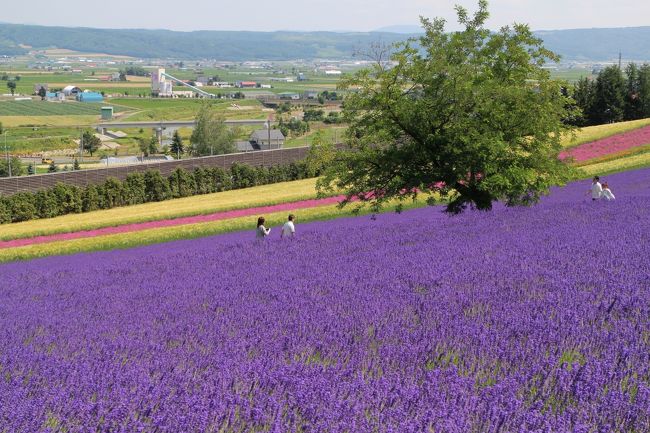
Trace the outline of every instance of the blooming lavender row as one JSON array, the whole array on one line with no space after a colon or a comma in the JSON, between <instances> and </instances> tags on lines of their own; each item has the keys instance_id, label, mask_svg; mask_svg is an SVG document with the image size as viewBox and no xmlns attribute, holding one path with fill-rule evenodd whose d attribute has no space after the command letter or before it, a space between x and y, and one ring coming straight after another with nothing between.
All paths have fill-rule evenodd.
<instances>
[{"instance_id":1,"label":"blooming lavender row","mask_svg":"<svg viewBox=\"0 0 650 433\"><path fill-rule=\"evenodd\" d=\"M609 177L618 199L614 202L593 202L584 196L589 182L580 182L554 192L534 209L505 209L448 217L435 207L394 214L301 225L296 239L255 242L253 231L128 250L50 258L0 266L0 432L350 432L649 432L650 420L650 170Z\"/></svg>"}]
</instances>

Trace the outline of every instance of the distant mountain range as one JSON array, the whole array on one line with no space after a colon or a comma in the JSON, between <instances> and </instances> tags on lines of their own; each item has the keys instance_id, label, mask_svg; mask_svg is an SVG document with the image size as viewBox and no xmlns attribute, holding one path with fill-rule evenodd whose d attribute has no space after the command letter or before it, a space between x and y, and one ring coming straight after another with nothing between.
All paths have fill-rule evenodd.
<instances>
[{"instance_id":1,"label":"distant mountain range","mask_svg":"<svg viewBox=\"0 0 650 433\"><path fill-rule=\"evenodd\" d=\"M203 31L181 32L165 30L130 30L54 27L30 25L0 24L0 55L15 55L27 53L31 49L58 48L90 53L104 53L114 55L124 55L142 58L215 59L227 61L310 59L351 59L354 53L368 48L371 43L380 41L389 44L417 34L418 26L394 26L382 28L375 32L288 32ZM535 32L544 40L548 48L562 55L563 60L592 61L605 61L617 58L620 50L625 60L650 61L650 26L631 28L559 30Z\"/></svg>"}]
</instances>

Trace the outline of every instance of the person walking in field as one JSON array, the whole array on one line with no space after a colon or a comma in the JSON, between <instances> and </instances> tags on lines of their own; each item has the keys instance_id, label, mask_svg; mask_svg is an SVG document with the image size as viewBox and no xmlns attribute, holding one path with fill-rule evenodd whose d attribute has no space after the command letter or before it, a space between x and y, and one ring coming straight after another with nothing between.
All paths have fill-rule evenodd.
<instances>
[{"instance_id":1,"label":"person walking in field","mask_svg":"<svg viewBox=\"0 0 650 433\"><path fill-rule=\"evenodd\" d=\"M259 217L257 222L256 237L258 239L263 239L267 237L270 233L271 229L269 227L268 229L264 226L265 222L265 218L263 217Z\"/></svg>"},{"instance_id":2,"label":"person walking in field","mask_svg":"<svg viewBox=\"0 0 650 433\"><path fill-rule=\"evenodd\" d=\"M281 232L281 238L291 238L295 236L295 224L294 226L295 217L293 214L289 214L288 219L288 220L283 226Z\"/></svg>"},{"instance_id":3,"label":"person walking in field","mask_svg":"<svg viewBox=\"0 0 650 433\"><path fill-rule=\"evenodd\" d=\"M615 196L614 195L609 187L607 182L602 183L602 196L608 201L615 200Z\"/></svg>"},{"instance_id":4,"label":"person walking in field","mask_svg":"<svg viewBox=\"0 0 650 433\"><path fill-rule=\"evenodd\" d=\"M596 201L602 197L603 189L598 176L594 176L590 190L587 191L587 194L591 193L592 201Z\"/></svg>"}]
</instances>

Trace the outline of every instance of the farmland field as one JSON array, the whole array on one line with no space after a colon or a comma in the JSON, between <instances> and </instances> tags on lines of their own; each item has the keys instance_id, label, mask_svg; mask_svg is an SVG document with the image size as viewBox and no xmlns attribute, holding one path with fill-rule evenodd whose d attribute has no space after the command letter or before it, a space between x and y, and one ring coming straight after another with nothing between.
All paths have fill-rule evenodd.
<instances>
[{"instance_id":1,"label":"farmland field","mask_svg":"<svg viewBox=\"0 0 650 433\"><path fill-rule=\"evenodd\" d=\"M59 116L82 115L100 115L100 107L105 104L94 103L84 103L68 101L66 102L53 102L35 101L4 101L0 102L0 116Z\"/></svg>"},{"instance_id":2,"label":"farmland field","mask_svg":"<svg viewBox=\"0 0 650 433\"><path fill-rule=\"evenodd\" d=\"M265 242L255 242L252 231L138 248L1 265L0 314L0 420L10 432L58 431L283 432L643 432L650 431L650 309L648 274L650 270L650 169L608 177L617 198L615 203L585 200L586 180L558 189L535 208L497 208L491 213L471 212L451 218L435 207L391 214L298 225L297 239L281 242L276 228Z\"/></svg>"}]
</instances>

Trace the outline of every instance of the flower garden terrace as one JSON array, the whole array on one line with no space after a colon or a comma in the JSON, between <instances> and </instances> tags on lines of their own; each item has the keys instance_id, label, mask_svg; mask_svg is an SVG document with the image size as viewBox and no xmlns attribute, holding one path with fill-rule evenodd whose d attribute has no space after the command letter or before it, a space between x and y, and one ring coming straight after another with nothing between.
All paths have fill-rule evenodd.
<instances>
[{"instance_id":1,"label":"flower garden terrace","mask_svg":"<svg viewBox=\"0 0 650 433\"><path fill-rule=\"evenodd\" d=\"M650 220L650 169L608 176L616 202L593 202L584 195L590 183L581 181L556 190L534 208L497 208L492 212L448 217L438 207L299 225L297 239L281 241L276 231L264 242L255 242L252 231L115 251L50 258L0 265L0 431L22 432L49 431L272 432L644 432L650 430Z\"/></svg>"}]
</instances>

